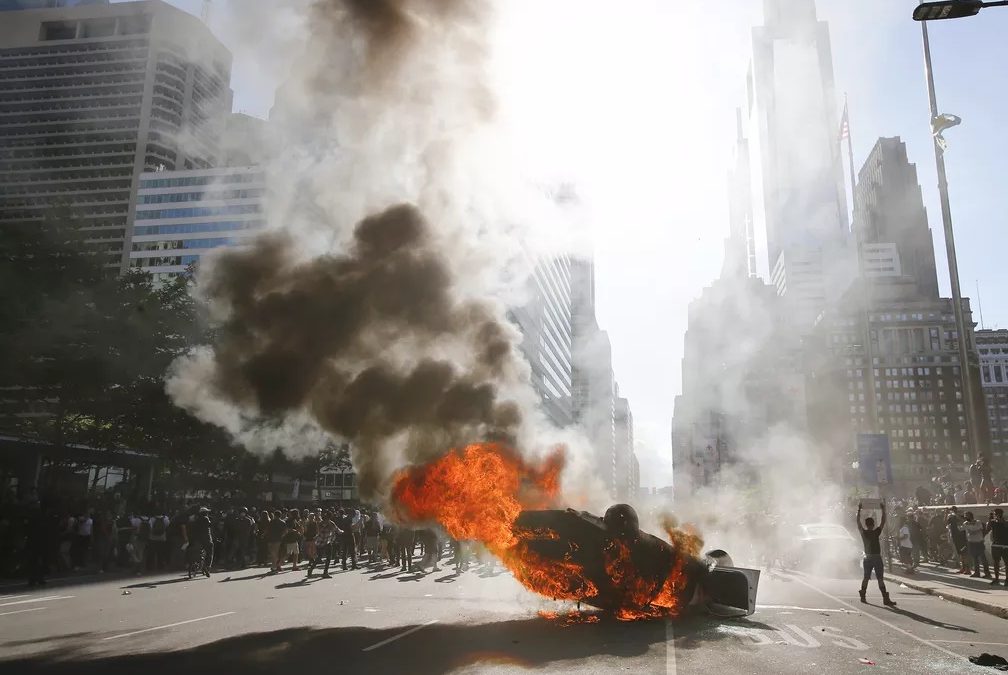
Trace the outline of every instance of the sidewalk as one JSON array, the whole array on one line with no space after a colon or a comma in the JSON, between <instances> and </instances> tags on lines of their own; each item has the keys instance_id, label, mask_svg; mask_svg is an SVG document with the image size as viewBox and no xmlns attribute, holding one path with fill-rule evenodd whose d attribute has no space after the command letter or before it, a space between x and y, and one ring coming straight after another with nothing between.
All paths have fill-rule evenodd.
<instances>
[{"instance_id":1,"label":"sidewalk","mask_svg":"<svg viewBox=\"0 0 1008 675\"><path fill-rule=\"evenodd\" d=\"M887 572L886 576L894 583L903 584L910 588L1007 619L1008 619L1008 589L1003 585L992 586L989 579L954 574L947 568L924 564L917 568L913 574L906 574L901 565L893 564L893 572Z\"/></svg>"}]
</instances>

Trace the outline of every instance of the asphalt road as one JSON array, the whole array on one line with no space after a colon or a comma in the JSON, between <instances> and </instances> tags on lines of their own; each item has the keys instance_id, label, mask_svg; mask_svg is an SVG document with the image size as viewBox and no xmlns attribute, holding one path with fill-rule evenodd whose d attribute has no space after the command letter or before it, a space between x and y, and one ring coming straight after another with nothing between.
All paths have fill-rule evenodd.
<instances>
[{"instance_id":1,"label":"asphalt road","mask_svg":"<svg viewBox=\"0 0 1008 675\"><path fill-rule=\"evenodd\" d=\"M882 608L877 588L869 588L870 606L857 600L857 580L826 579L794 574L762 577L756 614L748 619L722 622L697 615L672 622L621 623L603 618L596 623L570 623L542 618L538 612L559 607L525 593L507 573L492 576L471 571L457 578L446 571L425 575L369 570L337 573L332 580L305 580L303 572L266 576L254 569L189 581L177 576L54 584L38 592L6 588L0 599L0 673L97 673L139 675L217 673L237 674L331 672L420 674L454 672L700 673L997 672L971 665L965 657L984 651L1008 655L1008 621L894 585L890 589L900 606L894 610Z\"/></svg>"}]
</instances>

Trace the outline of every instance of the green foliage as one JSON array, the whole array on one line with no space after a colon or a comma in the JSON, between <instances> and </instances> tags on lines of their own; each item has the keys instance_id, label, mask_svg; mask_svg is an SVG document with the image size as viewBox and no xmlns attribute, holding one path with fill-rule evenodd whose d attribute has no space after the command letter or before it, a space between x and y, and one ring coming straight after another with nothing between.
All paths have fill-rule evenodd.
<instances>
[{"instance_id":1,"label":"green foliage","mask_svg":"<svg viewBox=\"0 0 1008 675\"><path fill-rule=\"evenodd\" d=\"M169 467L182 472L196 470L213 471L236 464L236 450L222 431L200 422L172 404L164 392L163 376L170 363L194 344L207 340L199 308L190 295L188 278L156 286L149 275L134 271L120 276L106 253L95 251L75 223L58 212L46 223L0 229L0 431L62 445L81 444L100 449L133 449L159 453Z\"/></svg>"}]
</instances>

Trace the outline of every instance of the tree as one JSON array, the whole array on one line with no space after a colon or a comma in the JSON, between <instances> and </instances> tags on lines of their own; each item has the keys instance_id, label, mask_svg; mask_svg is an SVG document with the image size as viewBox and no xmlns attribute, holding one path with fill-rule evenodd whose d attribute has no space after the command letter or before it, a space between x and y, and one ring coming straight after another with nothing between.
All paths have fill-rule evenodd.
<instances>
[{"instance_id":1,"label":"tree","mask_svg":"<svg viewBox=\"0 0 1008 675\"><path fill-rule=\"evenodd\" d=\"M172 404L164 391L163 374L174 359L207 337L199 308L191 297L187 277L156 286L149 275L134 271L121 276L90 248L80 227L64 213L54 212L48 221L0 228L0 430L64 447L75 443L102 450L131 449L156 452L170 469L183 474L198 471L228 475L244 451L235 447L222 430L200 422Z\"/></svg>"}]
</instances>

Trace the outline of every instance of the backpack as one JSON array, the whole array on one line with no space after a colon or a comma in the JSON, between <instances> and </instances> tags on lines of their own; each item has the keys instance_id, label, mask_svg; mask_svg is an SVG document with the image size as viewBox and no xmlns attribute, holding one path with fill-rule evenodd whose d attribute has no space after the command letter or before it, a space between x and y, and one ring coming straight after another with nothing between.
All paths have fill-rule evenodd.
<instances>
[{"instance_id":1,"label":"backpack","mask_svg":"<svg viewBox=\"0 0 1008 675\"><path fill-rule=\"evenodd\" d=\"M166 528L163 517L156 517L153 525L151 528L151 535L156 536L162 536L166 533Z\"/></svg>"}]
</instances>

